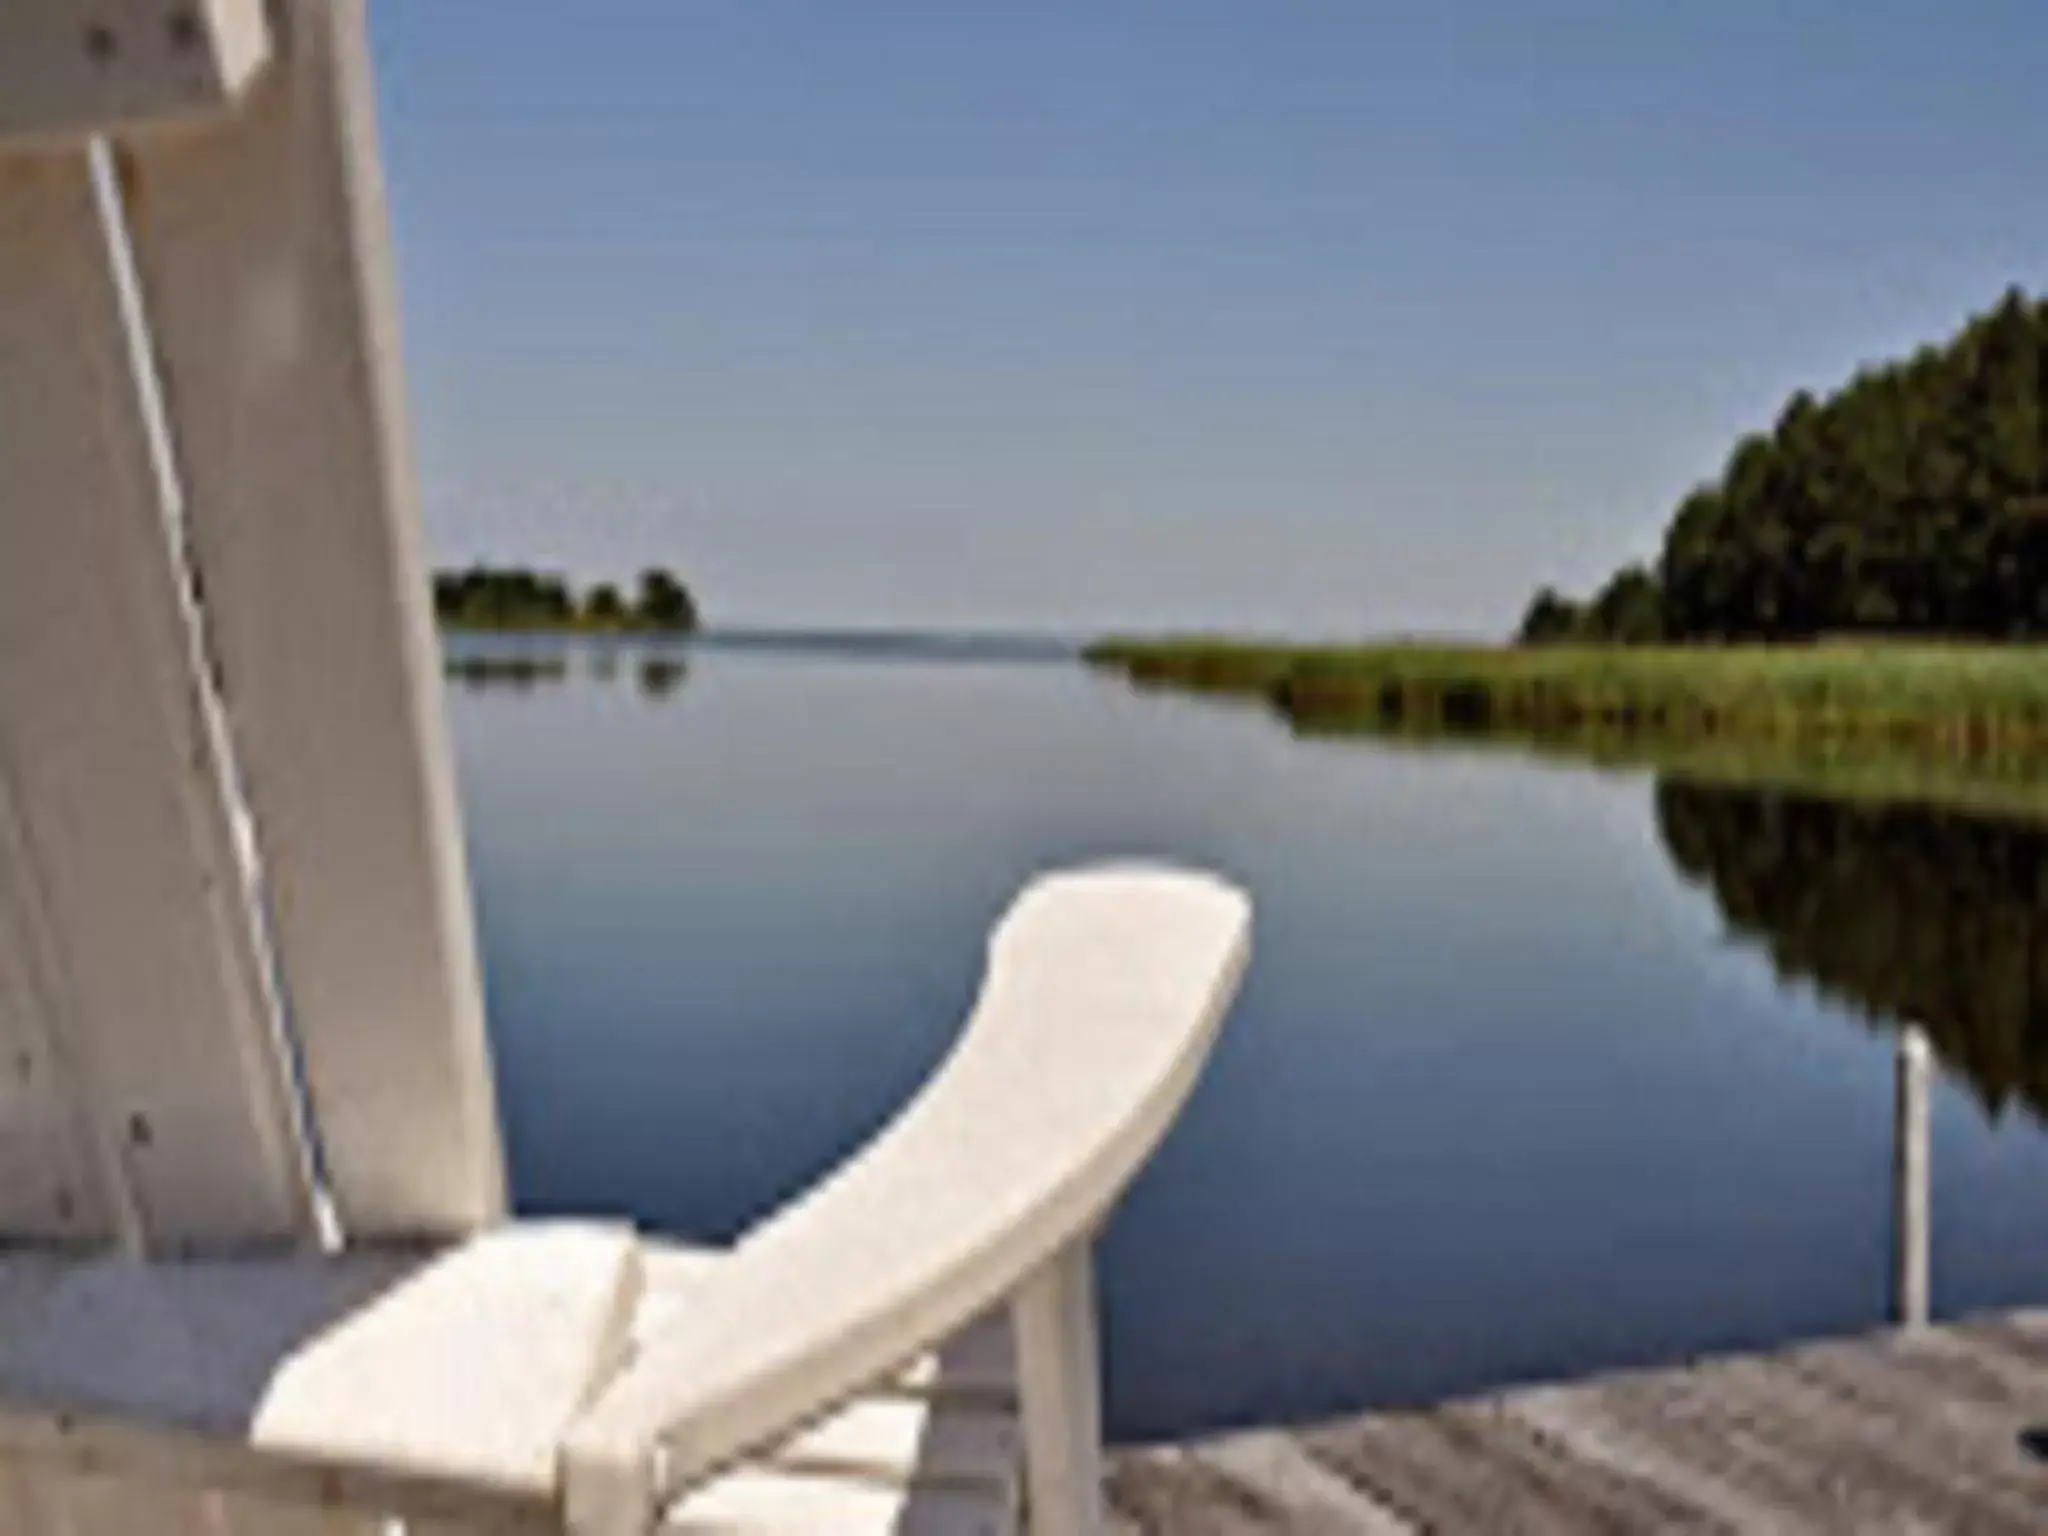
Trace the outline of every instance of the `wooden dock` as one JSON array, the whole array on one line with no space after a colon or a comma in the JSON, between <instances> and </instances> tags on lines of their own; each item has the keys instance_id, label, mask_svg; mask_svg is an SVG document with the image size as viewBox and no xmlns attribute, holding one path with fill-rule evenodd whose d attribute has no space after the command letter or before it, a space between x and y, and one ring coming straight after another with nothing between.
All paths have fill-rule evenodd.
<instances>
[{"instance_id":1,"label":"wooden dock","mask_svg":"<svg viewBox=\"0 0 2048 1536\"><path fill-rule=\"evenodd\" d=\"M1289 1430L1245 1432L1177 1445L1126 1449L1112 1457L1109 1495L1123 1530L1154 1536L1254 1536L1283 1533L1763 1531L2040 1533L2048 1530L2048 1310L1799 1346L1774 1354L1713 1359L1681 1368L1616 1374L1568 1385L1530 1387L1419 1411L1381 1413Z\"/></svg>"}]
</instances>

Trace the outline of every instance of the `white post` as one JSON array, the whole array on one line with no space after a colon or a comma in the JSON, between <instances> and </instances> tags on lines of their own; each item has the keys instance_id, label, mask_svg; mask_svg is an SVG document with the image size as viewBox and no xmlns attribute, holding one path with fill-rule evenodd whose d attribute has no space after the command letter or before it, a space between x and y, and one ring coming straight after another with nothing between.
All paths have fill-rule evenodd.
<instances>
[{"instance_id":1,"label":"white post","mask_svg":"<svg viewBox=\"0 0 2048 1536\"><path fill-rule=\"evenodd\" d=\"M1099 1360L1090 1239L1083 1237L1056 1256L1019 1288L1011 1303L1017 1353L1025 1445L1027 1514L1032 1536L1101 1536L1103 1526Z\"/></svg>"},{"instance_id":2,"label":"white post","mask_svg":"<svg viewBox=\"0 0 2048 1536\"><path fill-rule=\"evenodd\" d=\"M1918 1027L1906 1026L1898 1036L1896 1058L1894 1221L1895 1258L1894 1305L1896 1322L1906 1326L1924 1325L1930 1316L1930 1227L1931 1217L1929 1099L1930 1049L1926 1036Z\"/></svg>"}]
</instances>

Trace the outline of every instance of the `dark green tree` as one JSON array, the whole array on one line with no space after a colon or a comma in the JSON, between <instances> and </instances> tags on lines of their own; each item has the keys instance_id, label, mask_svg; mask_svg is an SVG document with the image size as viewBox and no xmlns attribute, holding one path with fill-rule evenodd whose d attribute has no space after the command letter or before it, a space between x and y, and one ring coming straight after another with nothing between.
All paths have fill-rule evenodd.
<instances>
[{"instance_id":1,"label":"dark green tree","mask_svg":"<svg viewBox=\"0 0 2048 1536\"><path fill-rule=\"evenodd\" d=\"M1589 616L1589 626L1595 638L1623 644L1654 644L1665 638L1662 591L1654 576L1642 565L1632 565L1615 574L1595 598Z\"/></svg>"},{"instance_id":2,"label":"dark green tree","mask_svg":"<svg viewBox=\"0 0 2048 1536\"><path fill-rule=\"evenodd\" d=\"M574 604L565 582L559 576L543 575L524 568L498 568L475 566L463 571L438 573L434 579L435 614L442 623L455 627L495 629L541 629L562 627L574 617Z\"/></svg>"},{"instance_id":3,"label":"dark green tree","mask_svg":"<svg viewBox=\"0 0 2048 1536\"><path fill-rule=\"evenodd\" d=\"M1676 641L1799 640L1846 633L1937 633L2000 639L2048 634L2048 329L2048 305L2014 288L1946 343L1860 372L1830 396L1795 393L1771 429L1738 442L1718 480L1691 493L1671 517L1652 579L1659 592L1657 632ZM1616 638L1643 633L1650 611L1631 572L1592 604L1591 629Z\"/></svg>"},{"instance_id":4,"label":"dark green tree","mask_svg":"<svg viewBox=\"0 0 2048 1536\"><path fill-rule=\"evenodd\" d=\"M666 569L652 568L640 573L638 588L637 617L642 624L651 629L684 632L697 628L697 616L694 601L685 587Z\"/></svg>"},{"instance_id":5,"label":"dark green tree","mask_svg":"<svg viewBox=\"0 0 2048 1536\"><path fill-rule=\"evenodd\" d=\"M616 586L609 583L599 583L591 588L584 602L583 618L590 627L602 629L616 629L624 626L627 618L626 607Z\"/></svg>"},{"instance_id":6,"label":"dark green tree","mask_svg":"<svg viewBox=\"0 0 2048 1536\"><path fill-rule=\"evenodd\" d=\"M1584 615L1579 605L1564 597L1553 587L1545 586L1535 595L1526 611L1518 632L1518 642L1524 645L1565 643L1583 637Z\"/></svg>"}]
</instances>

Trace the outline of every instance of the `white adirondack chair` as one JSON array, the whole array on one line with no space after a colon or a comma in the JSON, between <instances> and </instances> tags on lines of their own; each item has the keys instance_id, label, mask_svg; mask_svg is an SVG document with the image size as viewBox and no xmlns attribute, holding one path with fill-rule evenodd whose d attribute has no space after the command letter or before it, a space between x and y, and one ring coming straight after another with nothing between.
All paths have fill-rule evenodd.
<instances>
[{"instance_id":1,"label":"white adirondack chair","mask_svg":"<svg viewBox=\"0 0 2048 1536\"><path fill-rule=\"evenodd\" d=\"M0 7L0 1532L533 1532L1007 1530L1021 1413L1023 1515L1043 1533L1092 1532L1101 1522L1090 1239L1184 1102L1248 949L1248 904L1213 878L1131 866L1053 876L1028 889L998 929L974 1015L937 1076L872 1145L726 1252L691 1251L612 1224L509 1221L454 793L407 461L393 298L359 0L6 0Z\"/></svg>"}]
</instances>

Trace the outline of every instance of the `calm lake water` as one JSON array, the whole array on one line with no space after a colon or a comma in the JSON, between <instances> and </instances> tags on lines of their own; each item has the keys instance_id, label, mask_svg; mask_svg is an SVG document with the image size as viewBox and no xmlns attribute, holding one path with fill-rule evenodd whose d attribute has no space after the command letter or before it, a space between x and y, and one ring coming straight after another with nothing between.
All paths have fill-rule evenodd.
<instances>
[{"instance_id":1,"label":"calm lake water","mask_svg":"<svg viewBox=\"0 0 2048 1536\"><path fill-rule=\"evenodd\" d=\"M1297 740L1261 711L1136 693L1070 663L699 648L688 657L554 645L509 668L466 641L451 689L515 1194L527 1212L621 1211L684 1238L724 1240L812 1181L881 1125L945 1052L973 997L986 929L1033 870L1111 855L1155 855L1227 871L1258 903L1256 955L1242 997L1188 1113L1120 1210L1101 1250L1110 1431L1122 1439L1304 1417L1880 1324L1889 1301L1892 1020L1926 1023L1946 1068L1934 1105L1934 1303L1941 1314L2048 1299L2048 1059L2048 839L2023 824L1535 764L1506 755Z\"/></svg>"}]
</instances>

